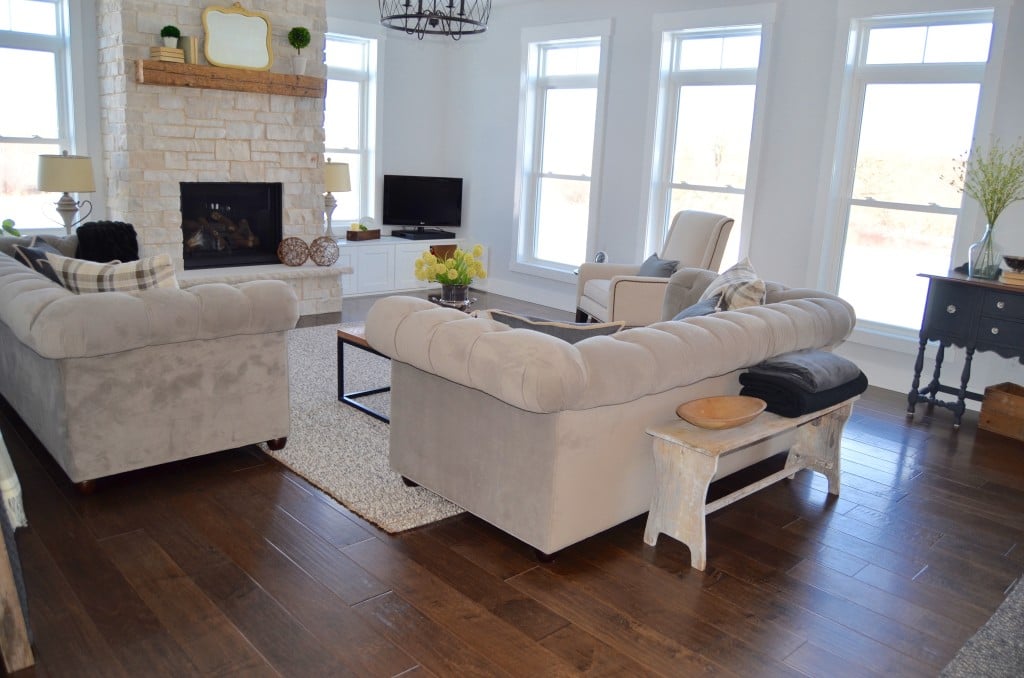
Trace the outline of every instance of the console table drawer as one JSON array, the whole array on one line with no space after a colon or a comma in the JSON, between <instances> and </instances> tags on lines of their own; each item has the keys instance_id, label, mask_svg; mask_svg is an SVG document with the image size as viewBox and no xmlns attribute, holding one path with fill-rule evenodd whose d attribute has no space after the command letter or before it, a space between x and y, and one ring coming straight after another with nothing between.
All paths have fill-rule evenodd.
<instances>
[{"instance_id":1,"label":"console table drawer","mask_svg":"<svg viewBox=\"0 0 1024 678\"><path fill-rule=\"evenodd\" d=\"M983 317L980 322L977 341L978 348L983 350L987 346L1000 346L1018 349L1024 345L1024 322L1018 322L988 317Z\"/></svg>"},{"instance_id":2,"label":"console table drawer","mask_svg":"<svg viewBox=\"0 0 1024 678\"><path fill-rule=\"evenodd\" d=\"M997 291L986 291L981 315L993 318L1007 319L1024 321L1024 296Z\"/></svg>"},{"instance_id":3,"label":"console table drawer","mask_svg":"<svg viewBox=\"0 0 1024 678\"><path fill-rule=\"evenodd\" d=\"M966 287L937 283L933 281L922 330L930 338L965 339L969 334L973 319L977 314L976 306L978 300L973 289Z\"/></svg>"}]
</instances>

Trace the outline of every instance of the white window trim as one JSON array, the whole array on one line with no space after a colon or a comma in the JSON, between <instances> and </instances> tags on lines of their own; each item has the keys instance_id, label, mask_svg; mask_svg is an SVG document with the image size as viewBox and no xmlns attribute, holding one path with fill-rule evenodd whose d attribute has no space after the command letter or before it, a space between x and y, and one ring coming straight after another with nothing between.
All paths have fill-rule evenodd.
<instances>
[{"instance_id":1,"label":"white window trim","mask_svg":"<svg viewBox=\"0 0 1024 678\"><path fill-rule=\"evenodd\" d=\"M739 255L741 259L749 253L750 233L756 201L756 194L763 143L776 7L775 2L735 7L656 14L652 21L653 34L652 79L649 109L653 114L650 119L645 166L647 170L641 191L648 196L643 217L646 224L645 238L637 243L636 260L641 261L648 252L660 251L670 225L669 202L665 196L666 188L660 178L666 175L665 165L670 159L665 156L668 115L663 115L663 107L667 101L672 79L666 72L670 67L671 53L666 54L666 46L672 47L671 33L687 30L761 24L761 43L755 83L755 97L740 229Z\"/></svg>"},{"instance_id":2,"label":"white window trim","mask_svg":"<svg viewBox=\"0 0 1024 678\"><path fill-rule=\"evenodd\" d=\"M833 144L823 144L817 193L815 227L811 233L811 251L820 253L817 270L809 269L807 286L835 292L838 288L844 240L838 220L839 200L832 192L845 186L842 150L856 132L848 119L854 112L847 99L851 94L852 64L848 63L848 56L855 53L849 46L854 37L854 22L890 16L954 13L991 9L993 13L993 28L989 59L982 82L975 124L975 138L984 139L992 133L1007 30L1012 0L995 0L987 2L975 0L841 0L837 9L836 43L824 139L833 139ZM859 319L849 341L875 348L894 351L908 355L916 355L919 344L919 331ZM953 258L981 235L983 229L981 210L973 201L964 199L959 212L952 247Z\"/></svg>"},{"instance_id":3,"label":"white window trim","mask_svg":"<svg viewBox=\"0 0 1024 678\"><path fill-rule=\"evenodd\" d=\"M587 259L591 258L596 250L596 238L601 192L606 110L606 98L609 64L609 46L613 25L612 19L587 22L524 28L521 35L521 85L519 121L517 136L517 159L513 214L516 229L509 269L514 272L574 284L577 280L572 271L576 266L562 266L526 259L524 248L534 237L524 232L526 177L533 167L532 153L536 151L540 131L536 123L536 105L533 86L529 74L533 67L533 44L587 38L599 38L602 45L597 80L597 93L594 142L590 183L587 246ZM528 201L533 209L537 208L535 196Z\"/></svg>"},{"instance_id":4,"label":"white window trim","mask_svg":"<svg viewBox=\"0 0 1024 678\"><path fill-rule=\"evenodd\" d=\"M365 83L363 90L364 103L362 107L363 117L361 124L364 148L362 156L360 183L362 194L359 200L365 212L356 218L371 217L380 225L378 202L379 188L382 175L379 161L381 145L382 112L379 76L380 65L384 62L385 31L378 25L359 22L328 16L328 34L361 38L375 41L375 46L371 45L369 58L371 62L368 75L359 79ZM369 114L370 104L372 102L372 115ZM329 72L333 70L344 70L328 68Z\"/></svg>"}]
</instances>

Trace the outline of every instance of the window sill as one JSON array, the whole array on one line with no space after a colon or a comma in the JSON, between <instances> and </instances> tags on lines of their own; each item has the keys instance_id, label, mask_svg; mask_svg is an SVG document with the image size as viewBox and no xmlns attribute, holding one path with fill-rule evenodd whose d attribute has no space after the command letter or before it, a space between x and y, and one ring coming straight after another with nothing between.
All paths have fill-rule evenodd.
<instances>
[{"instance_id":1,"label":"window sill","mask_svg":"<svg viewBox=\"0 0 1024 678\"><path fill-rule=\"evenodd\" d=\"M902 328L871 322L859 322L847 341L870 347L908 355L916 355L919 348L919 331L908 328Z\"/></svg>"},{"instance_id":2,"label":"window sill","mask_svg":"<svg viewBox=\"0 0 1024 678\"><path fill-rule=\"evenodd\" d=\"M576 286L578 279L578 275L574 274L571 270L557 268L533 263L515 262L509 267L512 272L533 276L570 284Z\"/></svg>"}]
</instances>

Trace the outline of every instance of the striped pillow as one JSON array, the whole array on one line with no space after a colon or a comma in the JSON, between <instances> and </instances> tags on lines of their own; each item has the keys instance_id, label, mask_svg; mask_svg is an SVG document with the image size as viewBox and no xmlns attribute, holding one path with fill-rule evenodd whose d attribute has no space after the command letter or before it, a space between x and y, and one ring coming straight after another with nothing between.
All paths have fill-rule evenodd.
<instances>
[{"instance_id":1,"label":"striped pillow","mask_svg":"<svg viewBox=\"0 0 1024 678\"><path fill-rule=\"evenodd\" d=\"M153 288L178 288L174 267L167 253L127 263L101 263L71 258L48 252L46 256L61 284L70 291L77 293L89 293L113 291L135 291Z\"/></svg>"},{"instance_id":2,"label":"striped pillow","mask_svg":"<svg viewBox=\"0 0 1024 678\"><path fill-rule=\"evenodd\" d=\"M717 294L721 295L715 308L716 311L732 310L764 304L766 292L765 282L759 278L750 263L748 257L744 259L722 273L715 279L701 295L699 301L707 300Z\"/></svg>"}]
</instances>

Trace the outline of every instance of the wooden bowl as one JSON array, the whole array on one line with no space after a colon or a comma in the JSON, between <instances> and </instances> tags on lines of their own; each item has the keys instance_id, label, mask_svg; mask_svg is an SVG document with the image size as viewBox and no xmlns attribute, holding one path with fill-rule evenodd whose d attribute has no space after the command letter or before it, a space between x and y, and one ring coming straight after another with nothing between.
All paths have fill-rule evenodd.
<instances>
[{"instance_id":1,"label":"wooden bowl","mask_svg":"<svg viewBox=\"0 0 1024 678\"><path fill-rule=\"evenodd\" d=\"M717 396L693 400L679 405L676 412L679 417L698 427L709 429L725 429L739 426L752 420L765 410L766 402L759 398L747 396Z\"/></svg>"}]
</instances>

